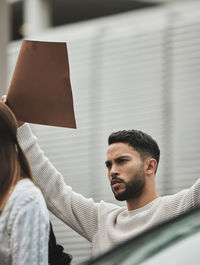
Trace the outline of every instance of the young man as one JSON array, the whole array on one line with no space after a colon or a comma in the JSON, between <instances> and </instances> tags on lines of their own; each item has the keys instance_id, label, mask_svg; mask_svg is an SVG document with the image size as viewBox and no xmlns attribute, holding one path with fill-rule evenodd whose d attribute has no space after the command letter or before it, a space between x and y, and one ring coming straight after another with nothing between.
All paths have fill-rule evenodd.
<instances>
[{"instance_id":1,"label":"young man","mask_svg":"<svg viewBox=\"0 0 200 265\"><path fill-rule=\"evenodd\" d=\"M117 200L126 200L127 207L122 207L102 201L96 204L92 199L88 199L73 191L71 187L66 184L62 176L44 155L39 146L36 138L32 133L28 124L24 124L18 130L18 138L26 153L31 165L35 181L42 191L48 207L51 212L77 232L92 243L93 255L98 255L106 251L121 242L155 225L200 205L200 179L191 188L170 196L160 197L156 190L155 181L156 170L158 165L160 152L157 143L148 135L140 131L133 130L116 132L110 135L107 156L106 165L108 169L108 175L112 190Z\"/></svg>"}]
</instances>

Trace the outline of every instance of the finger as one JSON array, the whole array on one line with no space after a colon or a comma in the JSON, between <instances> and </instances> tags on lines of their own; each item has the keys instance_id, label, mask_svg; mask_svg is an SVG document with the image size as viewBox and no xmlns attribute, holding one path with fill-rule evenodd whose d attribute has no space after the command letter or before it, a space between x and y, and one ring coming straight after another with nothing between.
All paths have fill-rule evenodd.
<instances>
[{"instance_id":1,"label":"finger","mask_svg":"<svg viewBox=\"0 0 200 265\"><path fill-rule=\"evenodd\" d=\"M4 95L2 96L2 100L5 104L7 100L7 95Z\"/></svg>"}]
</instances>

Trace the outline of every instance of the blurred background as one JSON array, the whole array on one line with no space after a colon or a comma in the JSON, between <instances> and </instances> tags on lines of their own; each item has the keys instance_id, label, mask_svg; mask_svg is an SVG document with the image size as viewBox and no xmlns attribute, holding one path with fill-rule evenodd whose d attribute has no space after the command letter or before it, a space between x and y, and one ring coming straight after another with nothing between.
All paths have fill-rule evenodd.
<instances>
[{"instance_id":1,"label":"blurred background","mask_svg":"<svg viewBox=\"0 0 200 265\"><path fill-rule=\"evenodd\" d=\"M31 125L38 138L41 146L47 155L60 172L64 175L65 181L77 191L88 197L93 197L95 201L104 200L117 203L114 198L108 182L104 162L106 158L107 140L109 134L117 130L134 128L142 130L153 136L159 144L161 151L161 159L157 176L157 187L161 195L172 194L190 186L199 178L200 166L200 19L200 0L189 0L185 1L155 0L137 1L129 0L0 0L0 97L7 92L21 45L22 39L49 41L63 41L67 42L70 66L72 90L74 98L75 112L77 123L77 130L38 125ZM74 258L72 264L77 264L91 257L91 245L56 218L51 216L58 242L65 247L65 251L72 254Z\"/></svg>"}]
</instances>

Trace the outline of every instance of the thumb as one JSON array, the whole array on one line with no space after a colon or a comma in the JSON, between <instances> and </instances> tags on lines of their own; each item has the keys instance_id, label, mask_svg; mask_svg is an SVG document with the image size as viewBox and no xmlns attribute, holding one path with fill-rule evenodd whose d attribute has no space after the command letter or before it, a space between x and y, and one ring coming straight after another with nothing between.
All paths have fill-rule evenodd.
<instances>
[{"instance_id":1,"label":"thumb","mask_svg":"<svg viewBox=\"0 0 200 265\"><path fill-rule=\"evenodd\" d=\"M7 99L7 95L3 95L2 98L3 103L6 103Z\"/></svg>"}]
</instances>

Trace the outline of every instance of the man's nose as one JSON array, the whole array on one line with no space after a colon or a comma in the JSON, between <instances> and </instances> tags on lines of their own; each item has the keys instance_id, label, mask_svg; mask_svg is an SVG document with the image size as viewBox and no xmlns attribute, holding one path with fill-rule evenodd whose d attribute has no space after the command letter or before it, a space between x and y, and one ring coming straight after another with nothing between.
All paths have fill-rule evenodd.
<instances>
[{"instance_id":1,"label":"man's nose","mask_svg":"<svg viewBox=\"0 0 200 265\"><path fill-rule=\"evenodd\" d=\"M113 178L119 176L119 172L116 166L113 165L111 169L110 174L111 178Z\"/></svg>"}]
</instances>

